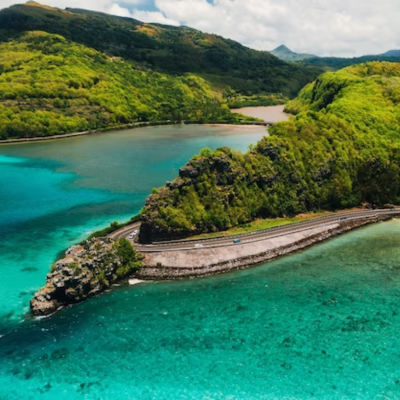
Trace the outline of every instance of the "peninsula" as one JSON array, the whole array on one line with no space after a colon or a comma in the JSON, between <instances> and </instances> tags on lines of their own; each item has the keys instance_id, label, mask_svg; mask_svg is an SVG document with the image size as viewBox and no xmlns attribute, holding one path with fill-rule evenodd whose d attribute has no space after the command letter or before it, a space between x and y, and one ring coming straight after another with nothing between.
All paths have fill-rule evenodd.
<instances>
[{"instance_id":1,"label":"peninsula","mask_svg":"<svg viewBox=\"0 0 400 400\"><path fill-rule=\"evenodd\" d=\"M364 64L347 68L335 73L326 73L302 90L297 98L287 104L286 109L296 115L288 121L279 123L269 129L270 136L262 139L255 147L244 154L228 148L222 148L212 152L205 148L179 171L179 177L153 192L148 198L140 216L130 225L114 232L107 230L108 238L84 243L91 251L73 248L67 254L77 258L58 261L45 287L37 293L30 304L35 315L43 315L101 292L114 283L132 276L143 279L177 279L208 275L247 267L304 248L360 226L389 219L399 214L400 210L389 204L399 204L400 194L400 135L398 130L400 89L400 64L384 62ZM204 241L190 238L196 235L208 233L214 234L262 218L275 218L322 210L331 211L361 206L363 204L387 208L335 213L293 225L231 237L208 238ZM118 259L105 280L96 266L85 275L77 265L86 265L93 256L105 267L109 258L115 260L115 247L120 240L125 240L124 245L134 257L135 269L123 268L124 274L114 272L122 266ZM99 248L105 249L100 256L89 253ZM132 231L140 230L137 238ZM102 245L104 239L110 249Z\"/></svg>"}]
</instances>

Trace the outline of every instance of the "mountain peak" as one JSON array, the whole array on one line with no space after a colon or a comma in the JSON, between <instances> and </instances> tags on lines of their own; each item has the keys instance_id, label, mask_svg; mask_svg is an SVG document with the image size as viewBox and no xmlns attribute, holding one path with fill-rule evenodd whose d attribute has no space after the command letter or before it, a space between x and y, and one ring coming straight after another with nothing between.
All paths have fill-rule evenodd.
<instances>
[{"instance_id":1,"label":"mountain peak","mask_svg":"<svg viewBox=\"0 0 400 400\"><path fill-rule=\"evenodd\" d=\"M289 49L286 45L283 44L278 47L270 52L272 54L282 60L287 61L299 61L312 58L316 58L316 56L308 54L302 54L296 53Z\"/></svg>"},{"instance_id":2,"label":"mountain peak","mask_svg":"<svg viewBox=\"0 0 400 400\"><path fill-rule=\"evenodd\" d=\"M272 51L275 52L284 52L282 51L287 52L294 53L285 45L283 44L279 46Z\"/></svg>"}]
</instances>

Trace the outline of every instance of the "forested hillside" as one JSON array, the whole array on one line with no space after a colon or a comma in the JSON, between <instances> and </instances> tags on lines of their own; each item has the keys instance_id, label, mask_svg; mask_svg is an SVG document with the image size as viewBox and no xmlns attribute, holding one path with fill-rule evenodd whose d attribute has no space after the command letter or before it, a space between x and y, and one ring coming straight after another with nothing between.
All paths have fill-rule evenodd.
<instances>
[{"instance_id":1,"label":"forested hillside","mask_svg":"<svg viewBox=\"0 0 400 400\"><path fill-rule=\"evenodd\" d=\"M357 57L351 58L329 57L312 58L305 60L301 62L305 65L311 65L317 67L323 68L325 70L335 70L342 69L349 66L359 64L376 61L383 62L383 61L396 62L400 62L400 57L381 55L368 55L366 56Z\"/></svg>"},{"instance_id":2,"label":"forested hillside","mask_svg":"<svg viewBox=\"0 0 400 400\"><path fill-rule=\"evenodd\" d=\"M137 63L137 67L175 74L192 73L201 74L216 86L228 86L241 93L247 95L262 93L280 93L294 97L303 86L316 78L321 72L321 68L310 66L292 65L280 60L269 53L252 50L236 42L214 35L208 34L186 27L177 27L154 24L147 24L133 19L76 9L61 10L44 6L34 2L29 2L23 5L17 5L0 11L0 40L6 40L21 32L38 30L61 35L68 39L105 53L110 56L118 56Z\"/></svg>"},{"instance_id":3,"label":"forested hillside","mask_svg":"<svg viewBox=\"0 0 400 400\"><path fill-rule=\"evenodd\" d=\"M220 94L211 89L208 83L200 77L190 74L175 76L154 72L146 72L135 69L133 65L120 59L113 59L97 51L69 41L61 36L42 32L27 32L16 39L0 44L0 139L22 137L45 136L105 128L138 121L190 120L195 121L229 121L238 118L230 113Z\"/></svg>"},{"instance_id":4,"label":"forested hillside","mask_svg":"<svg viewBox=\"0 0 400 400\"><path fill-rule=\"evenodd\" d=\"M288 104L287 109L297 115L292 120L275 125L270 131L270 137L266 137L257 144L254 149L244 154L228 148L221 148L212 153L206 149L180 170L179 177L154 193L148 198L143 213L140 240L144 242L168 238L180 238L203 232L219 231L253 220L258 217L276 217L294 214L310 210L331 210L359 205L363 202L381 205L388 202L400 203L400 63L374 62L350 67L334 73L326 73L302 90L298 98Z\"/></svg>"}]
</instances>

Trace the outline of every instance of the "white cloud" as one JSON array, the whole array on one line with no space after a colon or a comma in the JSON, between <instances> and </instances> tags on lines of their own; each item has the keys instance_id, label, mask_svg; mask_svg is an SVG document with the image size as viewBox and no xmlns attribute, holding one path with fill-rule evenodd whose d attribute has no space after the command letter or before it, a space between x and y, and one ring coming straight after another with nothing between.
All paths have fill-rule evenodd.
<instances>
[{"instance_id":1,"label":"white cloud","mask_svg":"<svg viewBox=\"0 0 400 400\"><path fill-rule=\"evenodd\" d=\"M107 10L107 12L114 15L125 17L132 17L131 14L128 9L122 7L115 3L114 2Z\"/></svg>"},{"instance_id":2,"label":"white cloud","mask_svg":"<svg viewBox=\"0 0 400 400\"><path fill-rule=\"evenodd\" d=\"M250 47L262 50L270 50L283 43L295 51L323 55L350 56L381 53L390 49L400 48L400 25L397 20L400 13L400 2L396 0L382 0L375 2L360 0L241 0L214 0L213 5L204 0L155 0L155 6L146 6L149 0L43 0L46 4L62 8L67 7L77 7L106 12L122 16L130 16L146 22L156 22L176 25L180 23L188 26L236 40ZM15 0L0 0L0 8L11 5Z\"/></svg>"},{"instance_id":3,"label":"white cloud","mask_svg":"<svg viewBox=\"0 0 400 400\"><path fill-rule=\"evenodd\" d=\"M205 0L156 0L156 7L169 18L177 19L192 27L231 38L251 47L263 50L269 50L283 43L295 51L313 53L321 55L339 55L349 56L384 52L388 49L400 47L400 26L398 22L400 3L396 0L382 0L378 2L367 2L360 0L334 0L329 2L325 0L249 0L216 0L211 5Z\"/></svg>"},{"instance_id":4,"label":"white cloud","mask_svg":"<svg viewBox=\"0 0 400 400\"><path fill-rule=\"evenodd\" d=\"M172 25L179 26L180 22L178 20L170 19L172 18L167 18L163 13L155 11L150 11L134 10L132 14L133 18L134 18L143 22L150 22L163 24L168 25Z\"/></svg>"}]
</instances>

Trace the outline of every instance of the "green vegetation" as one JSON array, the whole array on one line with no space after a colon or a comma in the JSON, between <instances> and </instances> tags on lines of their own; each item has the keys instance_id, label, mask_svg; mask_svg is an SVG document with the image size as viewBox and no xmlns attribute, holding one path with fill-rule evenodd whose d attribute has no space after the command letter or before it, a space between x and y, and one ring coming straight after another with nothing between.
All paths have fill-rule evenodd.
<instances>
[{"instance_id":1,"label":"green vegetation","mask_svg":"<svg viewBox=\"0 0 400 400\"><path fill-rule=\"evenodd\" d=\"M98 280L101 285L105 286L109 283L108 282L106 278L105 271L104 269L101 269L98 274Z\"/></svg>"},{"instance_id":2,"label":"green vegetation","mask_svg":"<svg viewBox=\"0 0 400 400\"><path fill-rule=\"evenodd\" d=\"M131 64L120 60L113 60L97 51L69 41L60 36L41 32L30 32L22 35L19 39L0 44L0 139L23 137L43 136L98 129L138 121L155 121L176 120L224 122L235 121L239 118L232 115L219 94L215 93L202 78L189 74L184 76L176 77L154 72L145 72L134 69Z\"/></svg>"},{"instance_id":3,"label":"green vegetation","mask_svg":"<svg viewBox=\"0 0 400 400\"><path fill-rule=\"evenodd\" d=\"M76 9L61 10L30 2L22 5L17 5L0 11L0 140L20 138L43 137L79 132L116 129L143 123L171 123L184 120L189 123L234 123L254 119L230 113L229 107L282 104L288 96L292 96L321 72L320 68L288 64L267 53L249 49L235 42L187 28L142 23L133 19Z\"/></svg>"},{"instance_id":4,"label":"green vegetation","mask_svg":"<svg viewBox=\"0 0 400 400\"><path fill-rule=\"evenodd\" d=\"M23 5L16 5L0 11L0 40L7 40L22 32L31 31L41 31L61 35L67 39L94 49L113 57L120 57L135 63L135 68L145 71L149 70L181 75L188 73L201 74L214 88L229 87L246 96L261 93L282 93L293 97L305 85L317 77L321 72L320 68L312 66L292 65L280 60L269 53L249 49L236 42L211 34L205 34L192 28L143 23L137 20L77 9L60 10L31 2Z\"/></svg>"},{"instance_id":5,"label":"green vegetation","mask_svg":"<svg viewBox=\"0 0 400 400\"><path fill-rule=\"evenodd\" d=\"M112 247L107 248L103 247L102 239L89 239L85 241L84 248L88 251L89 255L86 255L86 259L80 262L74 262L69 265L69 268L73 270L75 276L80 274L86 271L84 264L92 264L94 254L99 261L97 269L95 273L97 276L101 284L109 284L115 277L111 276L115 271L116 279L121 279L132 273L141 267L143 256L133 248L132 244L126 238L121 238L112 243ZM120 265L113 271L114 265Z\"/></svg>"},{"instance_id":6,"label":"green vegetation","mask_svg":"<svg viewBox=\"0 0 400 400\"><path fill-rule=\"evenodd\" d=\"M324 215L328 215L330 213L326 212L316 213L313 212L309 213L303 214L293 217L289 217L269 219L256 219L252 221L245 224L233 227L225 231L209 233L198 235L190 238L192 239L198 239L221 236L229 236L248 233L267 229L297 222L305 221L311 219L319 217Z\"/></svg>"},{"instance_id":7,"label":"green vegetation","mask_svg":"<svg viewBox=\"0 0 400 400\"><path fill-rule=\"evenodd\" d=\"M235 93L232 94L228 94L224 97L226 97L229 108L232 109L246 107L266 106L281 105L286 103L289 99L281 94L259 95L245 96Z\"/></svg>"},{"instance_id":8,"label":"green vegetation","mask_svg":"<svg viewBox=\"0 0 400 400\"><path fill-rule=\"evenodd\" d=\"M117 221L111 222L109 226L103 229L93 232L88 238L88 240L93 238L104 237L126 226L134 223L140 221L141 217L140 214L131 218L128 222L124 223L118 223Z\"/></svg>"},{"instance_id":9,"label":"green vegetation","mask_svg":"<svg viewBox=\"0 0 400 400\"><path fill-rule=\"evenodd\" d=\"M244 154L228 148L221 148L206 156L196 156L184 167L180 169L179 177L148 198L143 213L140 240L146 242L167 238L180 238L202 233L222 231L261 218L290 217L302 212L317 210L335 210L359 205L364 202L380 205L400 202L400 63L376 62L349 67L336 73L328 72L303 89L298 97L287 105L287 109L297 116L291 120L274 125L270 130L270 137L265 137L250 151Z\"/></svg>"},{"instance_id":10,"label":"green vegetation","mask_svg":"<svg viewBox=\"0 0 400 400\"><path fill-rule=\"evenodd\" d=\"M114 248L122 264L117 270L116 274L119 279L138 269L142 266L141 261L143 258L140 253L135 250L130 242L126 238L121 238L114 244Z\"/></svg>"},{"instance_id":11,"label":"green vegetation","mask_svg":"<svg viewBox=\"0 0 400 400\"><path fill-rule=\"evenodd\" d=\"M375 61L384 62L384 61L391 62L395 61L396 62L400 62L400 56L389 56L385 54L380 55L370 55L358 57L349 58L331 57L317 57L304 60L298 64L311 66L318 67L326 71L332 70L336 70L344 68L353 65L366 63Z\"/></svg>"},{"instance_id":12,"label":"green vegetation","mask_svg":"<svg viewBox=\"0 0 400 400\"><path fill-rule=\"evenodd\" d=\"M120 224L116 221L112 222L111 222L109 226L103 229L94 232L87 238L90 239L100 237L104 237L113 232L123 227L126 224Z\"/></svg>"}]
</instances>

